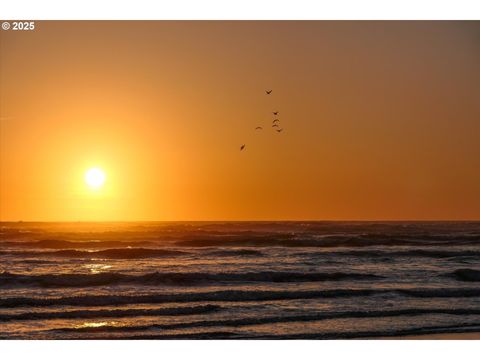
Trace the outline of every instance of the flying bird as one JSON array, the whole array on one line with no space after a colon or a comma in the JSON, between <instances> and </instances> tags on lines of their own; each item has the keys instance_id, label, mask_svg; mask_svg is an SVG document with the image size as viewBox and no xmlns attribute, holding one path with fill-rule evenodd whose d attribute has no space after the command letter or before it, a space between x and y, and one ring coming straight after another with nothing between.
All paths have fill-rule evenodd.
<instances>
[{"instance_id":1,"label":"flying bird","mask_svg":"<svg viewBox=\"0 0 480 360\"><path fill-rule=\"evenodd\" d=\"M274 110L273 115L278 115L279 113L279 111L275 111Z\"/></svg>"},{"instance_id":2,"label":"flying bird","mask_svg":"<svg viewBox=\"0 0 480 360\"><path fill-rule=\"evenodd\" d=\"M240 151L241 151L245 149L245 144L243 144L242 146L241 144Z\"/></svg>"},{"instance_id":3,"label":"flying bird","mask_svg":"<svg viewBox=\"0 0 480 360\"><path fill-rule=\"evenodd\" d=\"M273 125L274 124L280 121L279 119L274 119L273 121Z\"/></svg>"},{"instance_id":4,"label":"flying bird","mask_svg":"<svg viewBox=\"0 0 480 360\"><path fill-rule=\"evenodd\" d=\"M263 128L259 126L254 129L256 130L262 130Z\"/></svg>"},{"instance_id":5,"label":"flying bird","mask_svg":"<svg viewBox=\"0 0 480 360\"><path fill-rule=\"evenodd\" d=\"M283 128L279 129L276 129L276 131L280 133L283 129Z\"/></svg>"},{"instance_id":6,"label":"flying bird","mask_svg":"<svg viewBox=\"0 0 480 360\"><path fill-rule=\"evenodd\" d=\"M279 127L279 125L275 123L275 124L272 125L272 127Z\"/></svg>"},{"instance_id":7,"label":"flying bird","mask_svg":"<svg viewBox=\"0 0 480 360\"><path fill-rule=\"evenodd\" d=\"M265 90L266 94L269 95L271 94L272 90Z\"/></svg>"}]
</instances>

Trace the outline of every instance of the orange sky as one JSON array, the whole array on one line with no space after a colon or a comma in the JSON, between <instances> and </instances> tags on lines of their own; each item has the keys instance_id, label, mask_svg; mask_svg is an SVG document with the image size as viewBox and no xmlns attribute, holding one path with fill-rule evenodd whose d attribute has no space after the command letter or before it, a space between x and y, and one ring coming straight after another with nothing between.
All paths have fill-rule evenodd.
<instances>
[{"instance_id":1,"label":"orange sky","mask_svg":"<svg viewBox=\"0 0 480 360\"><path fill-rule=\"evenodd\" d=\"M480 22L82 22L38 22L34 31L0 31L0 220L75 220L204 220L359 219L480 219ZM87 168L99 166L108 174L105 186L96 192L86 187L83 176ZM279 134L271 130L272 110L279 110L284 131ZM264 94L266 87L274 90L270 97ZM255 126L264 126L264 131L254 131ZM238 151L244 142L247 150Z\"/></svg>"}]
</instances>

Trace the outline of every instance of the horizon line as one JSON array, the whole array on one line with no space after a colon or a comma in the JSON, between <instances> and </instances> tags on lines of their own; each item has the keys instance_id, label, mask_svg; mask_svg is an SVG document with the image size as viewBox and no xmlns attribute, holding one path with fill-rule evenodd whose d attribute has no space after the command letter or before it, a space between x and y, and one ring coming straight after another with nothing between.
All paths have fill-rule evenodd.
<instances>
[{"instance_id":1,"label":"horizon line","mask_svg":"<svg viewBox=\"0 0 480 360\"><path fill-rule=\"evenodd\" d=\"M7 223L156 223L179 222L256 222L258 223L263 222L480 222L480 218L478 219L281 219L245 220L187 220L0 220L0 224Z\"/></svg>"}]
</instances>

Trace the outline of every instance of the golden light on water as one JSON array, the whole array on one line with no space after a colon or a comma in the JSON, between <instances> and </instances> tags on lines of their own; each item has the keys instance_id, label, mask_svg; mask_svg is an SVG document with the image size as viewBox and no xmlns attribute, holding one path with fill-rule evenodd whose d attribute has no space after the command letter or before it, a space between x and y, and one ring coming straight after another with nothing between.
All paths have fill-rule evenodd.
<instances>
[{"instance_id":1,"label":"golden light on water","mask_svg":"<svg viewBox=\"0 0 480 360\"><path fill-rule=\"evenodd\" d=\"M88 264L83 267L86 267L90 272L91 273L96 274L104 272L112 267L111 265L97 264Z\"/></svg>"},{"instance_id":2,"label":"golden light on water","mask_svg":"<svg viewBox=\"0 0 480 360\"><path fill-rule=\"evenodd\" d=\"M113 325L117 322L86 322L82 324L75 327L78 328L96 328L105 326L109 325Z\"/></svg>"}]
</instances>

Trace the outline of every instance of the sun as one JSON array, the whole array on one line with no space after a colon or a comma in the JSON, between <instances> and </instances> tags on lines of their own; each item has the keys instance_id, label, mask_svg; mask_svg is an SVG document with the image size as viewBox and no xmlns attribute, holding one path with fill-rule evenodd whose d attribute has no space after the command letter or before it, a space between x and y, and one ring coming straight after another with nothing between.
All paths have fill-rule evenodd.
<instances>
[{"instance_id":1,"label":"sun","mask_svg":"<svg viewBox=\"0 0 480 360\"><path fill-rule=\"evenodd\" d=\"M101 188L104 184L106 177L105 173L102 169L95 167L94 168L90 168L85 174L85 181L89 187L94 188L92 189L97 189Z\"/></svg>"}]
</instances>

